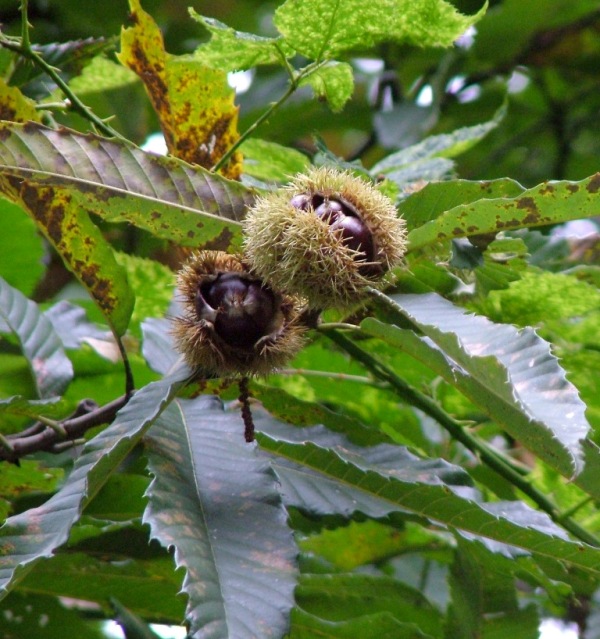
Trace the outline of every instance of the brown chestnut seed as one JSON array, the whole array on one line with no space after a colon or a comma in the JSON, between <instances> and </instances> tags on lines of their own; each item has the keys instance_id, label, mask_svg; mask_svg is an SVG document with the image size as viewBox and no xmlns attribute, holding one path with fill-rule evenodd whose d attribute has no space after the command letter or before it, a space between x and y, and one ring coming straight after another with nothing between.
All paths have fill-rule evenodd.
<instances>
[{"instance_id":1,"label":"brown chestnut seed","mask_svg":"<svg viewBox=\"0 0 600 639\"><path fill-rule=\"evenodd\" d=\"M344 243L352 250L363 253L367 262L374 261L375 254L372 235L366 225L350 207L334 199L325 199L322 204L315 209L315 215L330 225L332 230L341 230Z\"/></svg>"},{"instance_id":2,"label":"brown chestnut seed","mask_svg":"<svg viewBox=\"0 0 600 639\"><path fill-rule=\"evenodd\" d=\"M373 261L374 257L374 251L372 235L361 220L353 216L339 216L331 225L331 230L336 230L341 229L343 242L351 249L364 254L366 261Z\"/></svg>"},{"instance_id":3,"label":"brown chestnut seed","mask_svg":"<svg viewBox=\"0 0 600 639\"><path fill-rule=\"evenodd\" d=\"M205 318L211 310L217 313L213 322L215 331L229 346L245 350L251 350L259 339L268 334L274 311L274 297L272 293L257 282L245 279L234 273L220 273L213 282L204 282L199 288L196 299L196 310L198 317ZM207 304L211 309L205 309Z\"/></svg>"},{"instance_id":4,"label":"brown chestnut seed","mask_svg":"<svg viewBox=\"0 0 600 639\"><path fill-rule=\"evenodd\" d=\"M335 200L326 199L320 205L315 208L315 214L321 219L332 225L339 217L347 214L344 209L343 205L339 202Z\"/></svg>"},{"instance_id":5,"label":"brown chestnut seed","mask_svg":"<svg viewBox=\"0 0 600 639\"><path fill-rule=\"evenodd\" d=\"M302 210L306 211L309 207L311 202L311 197L307 194L302 193L298 194L291 198L290 203L293 207Z\"/></svg>"}]
</instances>

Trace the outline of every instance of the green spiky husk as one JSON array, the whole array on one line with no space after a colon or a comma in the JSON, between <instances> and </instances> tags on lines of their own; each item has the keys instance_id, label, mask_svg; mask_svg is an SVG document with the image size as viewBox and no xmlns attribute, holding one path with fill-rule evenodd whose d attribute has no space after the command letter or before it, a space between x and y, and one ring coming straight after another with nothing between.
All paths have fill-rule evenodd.
<instances>
[{"instance_id":1,"label":"green spiky husk","mask_svg":"<svg viewBox=\"0 0 600 639\"><path fill-rule=\"evenodd\" d=\"M273 287L305 298L311 308L347 308L356 304L365 293L367 287L383 287L387 281L385 275L394 267L401 263L406 250L406 233L404 220L399 218L392 201L367 182L348 173L327 167L321 167L299 175L288 185L259 199L243 221L245 255L254 273ZM303 193L313 194L318 193L326 197L339 197L354 207L372 235L375 248L375 260L380 274L364 274L364 262L358 261L354 251L344 244L339 233L332 232L330 225L313 214L296 208L289 203L295 195Z\"/></svg>"},{"instance_id":2,"label":"green spiky husk","mask_svg":"<svg viewBox=\"0 0 600 639\"><path fill-rule=\"evenodd\" d=\"M177 350L182 354L190 367L204 374L225 377L257 375L266 375L289 362L303 346L306 329L299 320L301 311L300 302L292 296L275 294L279 311L275 317L273 331L257 342L251 350L234 348L221 339L211 322L197 318L195 301L198 288L202 282L214 280L219 273L237 273L251 280L257 280L239 258L222 252L212 251L203 251L192 256L178 273L177 284L183 302L184 312L182 316L173 318L172 332Z\"/></svg>"}]
</instances>

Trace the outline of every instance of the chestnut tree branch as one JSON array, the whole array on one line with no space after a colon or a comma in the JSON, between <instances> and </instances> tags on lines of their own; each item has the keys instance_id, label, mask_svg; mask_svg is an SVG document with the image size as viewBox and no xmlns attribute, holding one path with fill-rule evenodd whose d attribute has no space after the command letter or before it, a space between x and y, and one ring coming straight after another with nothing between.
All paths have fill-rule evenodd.
<instances>
[{"instance_id":1,"label":"chestnut tree branch","mask_svg":"<svg viewBox=\"0 0 600 639\"><path fill-rule=\"evenodd\" d=\"M130 395L126 394L103 406L98 406L92 400L86 399L81 401L73 414L59 423L61 428L54 428L41 421L37 422L23 431L5 436L0 447L0 461L6 461L17 464L20 458L38 451L44 451L56 453L76 444L89 429L112 421L119 410L128 402ZM65 438L60 434L64 430Z\"/></svg>"}]
</instances>

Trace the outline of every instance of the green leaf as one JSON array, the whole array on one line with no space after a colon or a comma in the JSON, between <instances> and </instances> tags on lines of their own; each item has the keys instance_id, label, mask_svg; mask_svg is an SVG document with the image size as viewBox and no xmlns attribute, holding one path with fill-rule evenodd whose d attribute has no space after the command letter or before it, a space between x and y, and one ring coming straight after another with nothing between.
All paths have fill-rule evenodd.
<instances>
[{"instance_id":1,"label":"green leaf","mask_svg":"<svg viewBox=\"0 0 600 639\"><path fill-rule=\"evenodd\" d=\"M79 518L82 510L104 484L110 475L139 441L189 375L188 369L180 369L171 376L147 386L136 393L129 402L118 414L113 424L84 445L82 453L75 463L74 468L62 488L44 504L9 518L0 529L0 597L5 596L41 559L51 556L58 547L65 543L72 527Z\"/></svg>"},{"instance_id":2,"label":"green leaf","mask_svg":"<svg viewBox=\"0 0 600 639\"><path fill-rule=\"evenodd\" d=\"M406 623L397 619L388 613L381 613L359 617L355 619L339 622L332 622L323 620L296 608L293 612L290 639L313 639L317 637L323 637L341 639L355 639L359 637L363 639L434 639L429 635L425 635L413 623Z\"/></svg>"},{"instance_id":3,"label":"green leaf","mask_svg":"<svg viewBox=\"0 0 600 639\"><path fill-rule=\"evenodd\" d=\"M264 386L253 382L250 387L252 397L259 400L264 407L273 415L280 419L298 426L309 426L319 424L323 424L332 431L344 433L354 443L366 446L370 446L380 443L390 443L390 438L376 428L335 411L321 404L300 399L294 395L282 389Z\"/></svg>"},{"instance_id":4,"label":"green leaf","mask_svg":"<svg viewBox=\"0 0 600 639\"><path fill-rule=\"evenodd\" d=\"M12 415L19 415L28 417L34 419L42 415L50 418L64 416L65 412L66 403L55 396L49 399L37 400L30 400L21 396L13 396L8 398L0 400L0 413Z\"/></svg>"},{"instance_id":5,"label":"green leaf","mask_svg":"<svg viewBox=\"0 0 600 639\"><path fill-rule=\"evenodd\" d=\"M274 20L275 25L286 40L298 53L315 60L332 59L349 50L359 48L368 48L380 43L393 41L424 47L449 45L484 15L488 3L475 15L469 17L459 14L453 6L443 0L374 0L367 2L360 0L288 0L276 9Z\"/></svg>"},{"instance_id":6,"label":"green leaf","mask_svg":"<svg viewBox=\"0 0 600 639\"><path fill-rule=\"evenodd\" d=\"M115 598L111 597L111 604L117 615L116 620L122 629L126 639L160 639L159 635L153 632L151 628L139 617L126 608Z\"/></svg>"},{"instance_id":7,"label":"green leaf","mask_svg":"<svg viewBox=\"0 0 600 639\"><path fill-rule=\"evenodd\" d=\"M347 525L332 530L326 529L301 541L299 545L303 553L316 554L324 559L336 569L344 571L354 571L357 567L369 564L379 565L400 555L430 549L439 549L450 545L449 541L443 541L441 533L437 533L407 521L401 529L373 520L361 522L352 521Z\"/></svg>"},{"instance_id":8,"label":"green leaf","mask_svg":"<svg viewBox=\"0 0 600 639\"><path fill-rule=\"evenodd\" d=\"M598 316L597 312L600 305L600 292L598 288L569 275L557 273L541 272L527 272L519 281L514 283L506 290L494 292L486 302L486 307L490 309L493 319L525 325L550 324L554 320L573 318L568 324L581 324L584 318L589 317L595 321ZM586 339L577 340L585 343Z\"/></svg>"},{"instance_id":9,"label":"green leaf","mask_svg":"<svg viewBox=\"0 0 600 639\"><path fill-rule=\"evenodd\" d=\"M48 319L44 317L35 303L29 300L21 293L10 286L0 276L0 320L3 320L0 331L4 332L8 330L15 334L19 341L34 378L39 398L46 398L63 393L73 377L73 369L70 361L66 355L61 342Z\"/></svg>"},{"instance_id":10,"label":"green leaf","mask_svg":"<svg viewBox=\"0 0 600 639\"><path fill-rule=\"evenodd\" d=\"M372 517L380 517L391 512L405 512L461 532L508 545L518 550L529 552L546 560L561 562L580 568L596 578L600 573L600 550L579 542L570 541L562 529L553 523L545 513L534 510L522 502L481 502L477 491L464 484L465 471L440 460L420 460L401 447L382 444L369 448L356 447L341 436L327 432L319 427L301 430L289 427L268 417L255 415L259 444L274 456L274 467L281 479L284 498L287 504L298 507L312 515L337 514L348 516L359 510ZM297 470L286 477L288 467ZM312 482L301 483L306 475Z\"/></svg>"},{"instance_id":11,"label":"green leaf","mask_svg":"<svg viewBox=\"0 0 600 639\"><path fill-rule=\"evenodd\" d=\"M334 113L340 112L346 103L351 98L354 88L353 69L348 63L332 62L303 77L300 82L300 86L306 85L310 85L318 99L326 101Z\"/></svg>"},{"instance_id":12,"label":"green leaf","mask_svg":"<svg viewBox=\"0 0 600 639\"><path fill-rule=\"evenodd\" d=\"M77 75L97 56L114 48L114 43L110 39L102 38L86 38L82 39L64 42L56 42L45 44L34 44L33 49L38 54L49 64L60 69L61 77L66 80ZM16 61L15 68L10 78L11 84L19 86L30 83L27 89L29 93L46 96L53 86L53 82L38 65L33 65L25 57L19 56Z\"/></svg>"},{"instance_id":13,"label":"green leaf","mask_svg":"<svg viewBox=\"0 0 600 639\"><path fill-rule=\"evenodd\" d=\"M151 525L152 535L168 548L174 547L176 564L187 570L182 589L189 597L186 616L190 627L190 637L241 639L252 636L279 637L287 631L289 613L294 604L293 595L296 578L296 549L277 490L276 478L265 459L258 454L256 448L244 442L242 421L238 414L223 412L220 400L214 397L205 397L195 400L179 400L157 422L146 438L149 469L154 478L147 492L149 502L143 521Z\"/></svg>"},{"instance_id":14,"label":"green leaf","mask_svg":"<svg viewBox=\"0 0 600 639\"><path fill-rule=\"evenodd\" d=\"M385 157L371 168L371 174L376 175L382 175L396 182L395 176L403 169L432 158L453 158L465 152L476 144L490 132L498 126L505 116L506 112L506 105L501 106L490 121L472 126L460 128L450 133L430 136L418 143ZM426 179L425 174L422 179Z\"/></svg>"},{"instance_id":15,"label":"green leaf","mask_svg":"<svg viewBox=\"0 0 600 639\"><path fill-rule=\"evenodd\" d=\"M175 275L172 270L156 261L122 253L118 253L116 257L119 264L125 268L132 289L136 291L135 305L131 317L130 328L137 336L140 331L140 325L143 320L150 317L163 317L167 310L175 289Z\"/></svg>"},{"instance_id":16,"label":"green leaf","mask_svg":"<svg viewBox=\"0 0 600 639\"><path fill-rule=\"evenodd\" d=\"M498 636L516 636L522 639L537 639L538 635L539 620L535 606L519 609L515 584L515 575L510 569L511 565L517 572L518 562L495 562L496 557L477 544L469 543L459 539L449 577L449 581L452 599L448 612L448 619L445 635L447 639L470 639L481 636L486 637L503 629L511 634Z\"/></svg>"},{"instance_id":17,"label":"green leaf","mask_svg":"<svg viewBox=\"0 0 600 639\"><path fill-rule=\"evenodd\" d=\"M86 312L83 308L65 300L61 300L44 312L44 316L51 322L64 347L68 349L75 349L79 348L81 344L91 339L100 340L111 340L112 336L108 331L89 321Z\"/></svg>"},{"instance_id":18,"label":"green leaf","mask_svg":"<svg viewBox=\"0 0 600 639\"><path fill-rule=\"evenodd\" d=\"M366 332L400 348L421 359L464 393L517 440L565 476L572 478L583 468L581 443L590 429L585 416L585 406L579 397L577 390L567 379L555 356L551 352L549 343L537 336L532 328L518 330L511 325L495 324L484 317L471 315L435 294L394 296L390 297L402 316L406 317L426 335L440 350L408 331L368 318L361 325Z\"/></svg>"},{"instance_id":19,"label":"green leaf","mask_svg":"<svg viewBox=\"0 0 600 639\"><path fill-rule=\"evenodd\" d=\"M45 253L43 239L39 234L33 221L21 208L4 199L0 199L0 215L3 223L4 231L0 236L0 272L5 280L12 286L18 289L27 296L31 296L45 269L42 261ZM17 242L19 250L14 250Z\"/></svg>"},{"instance_id":20,"label":"green leaf","mask_svg":"<svg viewBox=\"0 0 600 639\"><path fill-rule=\"evenodd\" d=\"M201 45L194 53L194 57L210 67L227 71L245 70L260 65L281 64L284 59L293 55L293 51L282 38L268 38L237 31L215 19L199 15L194 9L189 8L191 17L204 26L212 34L209 42Z\"/></svg>"},{"instance_id":21,"label":"green leaf","mask_svg":"<svg viewBox=\"0 0 600 639\"><path fill-rule=\"evenodd\" d=\"M2 631L4 637L12 639L31 639L33 630L35 639L62 639L67 636L79 639L107 639L99 624L91 623L77 607L63 605L56 597L40 596L29 594L13 593L3 603Z\"/></svg>"},{"instance_id":22,"label":"green leaf","mask_svg":"<svg viewBox=\"0 0 600 639\"><path fill-rule=\"evenodd\" d=\"M63 478L63 470L48 467L37 461L22 459L19 466L11 464L4 464L0 478L0 494L2 498L11 500L26 495L31 492L52 493Z\"/></svg>"},{"instance_id":23,"label":"green leaf","mask_svg":"<svg viewBox=\"0 0 600 639\"><path fill-rule=\"evenodd\" d=\"M16 592L51 595L95 602L109 612L109 598L115 597L132 611L153 620L179 623L184 610L183 598L176 596L180 583L180 576L173 571L171 557L165 556L142 559L131 557L131 552L126 546L127 532L119 536L123 553L115 553L103 549L86 553L71 550L66 553L59 553L43 562L20 583ZM146 539L143 538L143 547L147 546Z\"/></svg>"},{"instance_id":24,"label":"green leaf","mask_svg":"<svg viewBox=\"0 0 600 639\"><path fill-rule=\"evenodd\" d=\"M600 199L600 172L581 181L551 181L523 191L518 197L506 198L483 199L453 207L435 219L411 231L408 236L411 250L439 241L472 235L554 224L597 215Z\"/></svg>"},{"instance_id":25,"label":"green leaf","mask_svg":"<svg viewBox=\"0 0 600 639\"><path fill-rule=\"evenodd\" d=\"M341 621L378 613L387 612L399 620L412 623L424 633L438 637L441 633L442 615L419 591L389 577L347 573L331 575L302 575L296 593L297 604L305 611L327 621Z\"/></svg>"},{"instance_id":26,"label":"green leaf","mask_svg":"<svg viewBox=\"0 0 600 639\"><path fill-rule=\"evenodd\" d=\"M174 348L172 336L170 332L171 327L171 323L168 319L152 318L148 318L142 323L141 328L143 337L142 350L143 355L150 367L155 371L161 374L166 374L171 368L177 364L181 357Z\"/></svg>"},{"instance_id":27,"label":"green leaf","mask_svg":"<svg viewBox=\"0 0 600 639\"><path fill-rule=\"evenodd\" d=\"M0 187L8 197L16 189L15 180L26 180L37 188L52 187L66 194L72 203L111 222L128 222L157 236L187 246L229 250L239 245L241 238L239 222L254 199L253 192L238 182L231 181L197 167L192 167L172 157L167 158L146 153L128 143L63 129L56 131L40 126L5 123L0 125Z\"/></svg>"},{"instance_id":28,"label":"green leaf","mask_svg":"<svg viewBox=\"0 0 600 639\"><path fill-rule=\"evenodd\" d=\"M294 149L271 142L255 138L249 138L240 147L244 157L243 169L245 174L264 181L288 182L291 177L308 169L310 163L306 155Z\"/></svg>"}]
</instances>

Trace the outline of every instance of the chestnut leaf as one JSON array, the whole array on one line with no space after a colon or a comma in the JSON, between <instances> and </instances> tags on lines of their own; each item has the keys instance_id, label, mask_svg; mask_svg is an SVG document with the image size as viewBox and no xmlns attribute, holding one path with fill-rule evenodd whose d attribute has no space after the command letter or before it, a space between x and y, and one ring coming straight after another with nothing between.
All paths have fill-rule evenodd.
<instances>
[{"instance_id":1,"label":"chestnut leaf","mask_svg":"<svg viewBox=\"0 0 600 639\"><path fill-rule=\"evenodd\" d=\"M380 43L393 41L423 47L448 46L484 15L488 3L474 16L463 16L449 3L443 0L330 0L288 0L275 11L274 24L289 45L302 55L318 61L333 59L352 49L370 47Z\"/></svg>"},{"instance_id":2,"label":"chestnut leaf","mask_svg":"<svg viewBox=\"0 0 600 639\"><path fill-rule=\"evenodd\" d=\"M300 85L310 85L317 97L322 100L326 100L333 112L338 112L342 110L347 101L351 98L354 87L354 83L352 67L348 63L332 62L307 75L301 80Z\"/></svg>"}]
</instances>

